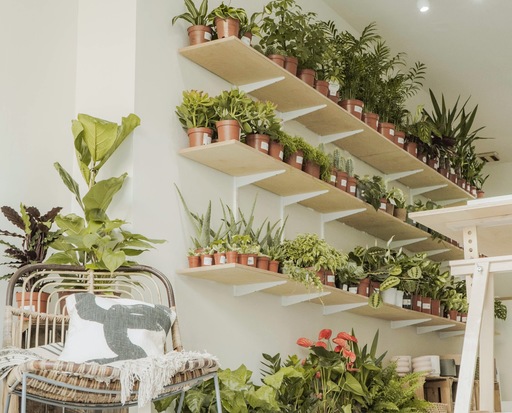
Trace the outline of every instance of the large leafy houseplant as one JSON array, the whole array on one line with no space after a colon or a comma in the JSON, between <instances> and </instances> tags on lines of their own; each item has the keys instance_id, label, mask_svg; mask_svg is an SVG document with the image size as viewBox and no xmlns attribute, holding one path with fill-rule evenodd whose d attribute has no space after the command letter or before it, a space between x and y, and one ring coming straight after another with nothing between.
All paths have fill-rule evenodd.
<instances>
[{"instance_id":1,"label":"large leafy houseplant","mask_svg":"<svg viewBox=\"0 0 512 413\"><path fill-rule=\"evenodd\" d=\"M46 257L49 247L60 235L61 231L52 231L52 226L62 207L55 207L43 215L36 207L31 206L27 207L23 204L20 204L20 213L8 206L1 207L2 213L19 231L0 230L0 235L6 239L0 239L0 244L5 245L4 255L9 261L0 263L0 265L5 265L11 268L17 269L29 264L43 262ZM26 290L37 292L41 286L38 282L39 277L31 277L25 286ZM9 273L0 278L7 281L13 274L13 273ZM20 286L24 279L20 279Z\"/></svg>"},{"instance_id":2,"label":"large leafy houseplant","mask_svg":"<svg viewBox=\"0 0 512 413\"><path fill-rule=\"evenodd\" d=\"M56 223L63 233L51 246L58 251L47 260L48 263L61 264L82 265L88 268L114 271L121 266L135 264L130 258L136 256L153 247L152 243L158 243L164 241L150 239L140 234L135 234L123 228L125 221L120 219L110 219L107 214L107 210L116 194L120 191L127 176L126 172L120 176L98 180L101 169L130 134L140 124L140 120L134 113L123 119L121 125L80 113L72 123L75 151L79 169L86 185L87 191L82 197L79 184L75 180L58 162L54 164L64 183L74 196L83 213L83 217L73 214L56 217Z\"/></svg>"}]
</instances>

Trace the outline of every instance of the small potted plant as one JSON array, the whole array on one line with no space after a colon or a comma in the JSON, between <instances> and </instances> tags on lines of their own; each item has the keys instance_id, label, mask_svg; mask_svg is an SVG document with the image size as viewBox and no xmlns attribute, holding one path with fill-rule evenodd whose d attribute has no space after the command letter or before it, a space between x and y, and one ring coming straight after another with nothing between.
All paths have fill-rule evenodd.
<instances>
[{"instance_id":1,"label":"small potted plant","mask_svg":"<svg viewBox=\"0 0 512 413\"><path fill-rule=\"evenodd\" d=\"M212 139L213 131L213 121L215 116L214 103L214 99L209 96L206 92L195 90L183 91L183 95L182 103L176 107L176 114L184 130L186 130L189 138L189 146L197 146L210 144Z\"/></svg>"},{"instance_id":2,"label":"small potted plant","mask_svg":"<svg viewBox=\"0 0 512 413\"><path fill-rule=\"evenodd\" d=\"M255 101L246 106L245 122L241 125L245 134L245 142L249 145L264 153L268 153L270 141L271 137L276 138L281 128L281 120L277 117L276 110L276 106L273 102L267 101Z\"/></svg>"},{"instance_id":3,"label":"small potted plant","mask_svg":"<svg viewBox=\"0 0 512 413\"><path fill-rule=\"evenodd\" d=\"M239 37L241 22L245 22L248 20L246 11L242 8L237 8L227 5L222 2L219 6L213 9L208 16L208 21L216 26L215 27L218 39L234 36Z\"/></svg>"},{"instance_id":4,"label":"small potted plant","mask_svg":"<svg viewBox=\"0 0 512 413\"><path fill-rule=\"evenodd\" d=\"M279 140L283 145L284 157L284 161L290 165L298 169L302 169L303 163L303 152L302 147L306 144L303 138L299 136L293 136L285 133L279 135Z\"/></svg>"},{"instance_id":5,"label":"small potted plant","mask_svg":"<svg viewBox=\"0 0 512 413\"><path fill-rule=\"evenodd\" d=\"M187 29L189 38L189 44L194 45L207 42L212 39L212 30L210 26L208 26L208 0L202 0L199 8L198 9L192 0L183 0L187 9L187 12L176 16L172 19L173 26L177 20L181 19L191 24L191 26Z\"/></svg>"},{"instance_id":6,"label":"small potted plant","mask_svg":"<svg viewBox=\"0 0 512 413\"><path fill-rule=\"evenodd\" d=\"M251 16L242 17L242 19L240 22L240 29L239 36L243 42L250 46L252 41L253 36L261 36L260 27L260 22L263 12L258 12L251 14Z\"/></svg>"},{"instance_id":7,"label":"small potted plant","mask_svg":"<svg viewBox=\"0 0 512 413\"><path fill-rule=\"evenodd\" d=\"M386 191L384 182L382 177L377 175L370 177L368 174L362 177L358 177L357 189L359 197L374 207L376 211L380 209L386 209L381 205L386 203Z\"/></svg>"},{"instance_id":8,"label":"small potted plant","mask_svg":"<svg viewBox=\"0 0 512 413\"><path fill-rule=\"evenodd\" d=\"M406 200L403 192L400 188L394 187L387 191L386 197L391 204L394 205L394 210L393 215L399 219L405 222L407 218Z\"/></svg>"},{"instance_id":9,"label":"small potted plant","mask_svg":"<svg viewBox=\"0 0 512 413\"><path fill-rule=\"evenodd\" d=\"M241 125L247 121L247 109L253 102L251 98L244 92L237 88L223 91L213 99L213 105L215 113L215 125L217 132L217 137L218 141L235 140L240 140Z\"/></svg>"},{"instance_id":10,"label":"small potted plant","mask_svg":"<svg viewBox=\"0 0 512 413\"><path fill-rule=\"evenodd\" d=\"M61 236L61 231L51 231L52 227L61 207L54 208L42 215L36 207L20 204L20 213L8 206L3 206L1 210L6 219L22 232L16 232L9 230L0 230L0 234L4 239L0 238L0 244L5 245L4 256L11 261L0 263L14 269L18 269L28 264L43 262L52 243ZM25 291L17 293L17 298L20 306L37 304L37 311L45 312L49 294L45 293L39 293L43 285L39 281L43 278L35 276L28 279L20 279L19 285L24 287ZM9 273L0 278L8 281L14 273ZM23 300L25 304L21 304Z\"/></svg>"}]
</instances>

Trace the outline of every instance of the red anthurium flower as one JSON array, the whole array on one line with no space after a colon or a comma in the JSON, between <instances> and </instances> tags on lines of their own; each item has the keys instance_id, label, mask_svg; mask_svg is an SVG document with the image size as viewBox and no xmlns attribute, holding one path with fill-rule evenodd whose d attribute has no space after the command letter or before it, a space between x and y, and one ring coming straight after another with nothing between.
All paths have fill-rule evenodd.
<instances>
[{"instance_id":1,"label":"red anthurium flower","mask_svg":"<svg viewBox=\"0 0 512 413\"><path fill-rule=\"evenodd\" d=\"M343 356L347 358L352 362L354 362L356 358L356 354L353 352L345 348L343 348Z\"/></svg>"},{"instance_id":2,"label":"red anthurium flower","mask_svg":"<svg viewBox=\"0 0 512 413\"><path fill-rule=\"evenodd\" d=\"M334 352L339 353L342 351L343 347L339 345L338 345L334 348Z\"/></svg>"},{"instance_id":3,"label":"red anthurium flower","mask_svg":"<svg viewBox=\"0 0 512 413\"><path fill-rule=\"evenodd\" d=\"M346 341L346 340L342 338L337 337L332 340L332 341L339 346L344 347L342 348L346 347L347 342Z\"/></svg>"},{"instance_id":4,"label":"red anthurium flower","mask_svg":"<svg viewBox=\"0 0 512 413\"><path fill-rule=\"evenodd\" d=\"M324 339L329 340L332 334L332 330L330 329L322 329L319 334L318 339L319 340Z\"/></svg>"},{"instance_id":5,"label":"red anthurium flower","mask_svg":"<svg viewBox=\"0 0 512 413\"><path fill-rule=\"evenodd\" d=\"M337 338L341 338L345 340L350 341L357 343L357 338L345 332L341 332L337 334Z\"/></svg>"},{"instance_id":6,"label":"red anthurium flower","mask_svg":"<svg viewBox=\"0 0 512 413\"><path fill-rule=\"evenodd\" d=\"M300 346L310 348L308 347L312 347L314 345L313 341L310 340L302 337L298 339L296 343Z\"/></svg>"},{"instance_id":7,"label":"red anthurium flower","mask_svg":"<svg viewBox=\"0 0 512 413\"><path fill-rule=\"evenodd\" d=\"M326 349L327 349L327 344L325 342L321 341L317 341L315 344L316 347L322 347Z\"/></svg>"}]
</instances>

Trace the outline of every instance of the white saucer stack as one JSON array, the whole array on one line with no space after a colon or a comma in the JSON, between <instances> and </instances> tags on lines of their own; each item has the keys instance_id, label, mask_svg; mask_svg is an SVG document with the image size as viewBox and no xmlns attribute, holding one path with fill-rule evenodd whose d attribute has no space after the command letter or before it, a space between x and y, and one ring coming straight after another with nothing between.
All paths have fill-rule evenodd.
<instances>
[{"instance_id":1,"label":"white saucer stack","mask_svg":"<svg viewBox=\"0 0 512 413\"><path fill-rule=\"evenodd\" d=\"M391 362L395 362L397 367L396 368L398 375L402 377L411 372L412 365L411 364L411 356L395 356L391 358Z\"/></svg>"},{"instance_id":2,"label":"white saucer stack","mask_svg":"<svg viewBox=\"0 0 512 413\"><path fill-rule=\"evenodd\" d=\"M426 372L428 376L440 376L440 357L436 355L425 355L427 356L416 357L412 359L412 366L414 372Z\"/></svg>"}]
</instances>

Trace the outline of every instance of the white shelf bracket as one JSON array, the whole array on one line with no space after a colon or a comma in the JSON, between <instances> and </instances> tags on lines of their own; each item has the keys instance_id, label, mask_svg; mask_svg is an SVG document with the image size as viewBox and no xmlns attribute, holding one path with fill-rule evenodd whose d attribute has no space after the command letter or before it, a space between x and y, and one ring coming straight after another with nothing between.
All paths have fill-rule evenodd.
<instances>
[{"instance_id":1,"label":"white shelf bracket","mask_svg":"<svg viewBox=\"0 0 512 413\"><path fill-rule=\"evenodd\" d=\"M458 331L442 332L438 333L438 336L442 339L450 338L452 337L464 335L464 330L460 330L462 331Z\"/></svg>"},{"instance_id":2,"label":"white shelf bracket","mask_svg":"<svg viewBox=\"0 0 512 413\"><path fill-rule=\"evenodd\" d=\"M244 176L235 177L235 184L236 188L238 188L249 185L253 183L258 182L271 177L281 174L285 172L285 170L275 170L277 171L272 171L255 174Z\"/></svg>"},{"instance_id":3,"label":"white shelf bracket","mask_svg":"<svg viewBox=\"0 0 512 413\"><path fill-rule=\"evenodd\" d=\"M282 281L271 282L263 283L258 283L242 285L235 285L233 288L233 292L234 296L242 296L261 291L270 288L285 284L288 282L284 280Z\"/></svg>"},{"instance_id":4,"label":"white shelf bracket","mask_svg":"<svg viewBox=\"0 0 512 413\"><path fill-rule=\"evenodd\" d=\"M391 242L390 245L391 248L398 248L409 245L419 242L421 242L428 239L428 237L422 237L420 238L410 239L394 241Z\"/></svg>"},{"instance_id":5,"label":"white shelf bracket","mask_svg":"<svg viewBox=\"0 0 512 413\"><path fill-rule=\"evenodd\" d=\"M325 103L324 105L319 105L288 112L280 113L279 112L277 116L281 118L283 123L297 118L313 112L317 111L326 107Z\"/></svg>"},{"instance_id":6,"label":"white shelf bracket","mask_svg":"<svg viewBox=\"0 0 512 413\"><path fill-rule=\"evenodd\" d=\"M447 248L443 248L445 249L439 249L427 251L425 251L427 257L428 257L440 254L446 252L451 251Z\"/></svg>"},{"instance_id":7,"label":"white shelf bracket","mask_svg":"<svg viewBox=\"0 0 512 413\"><path fill-rule=\"evenodd\" d=\"M326 223L334 221L338 219L353 215L362 212L366 211L366 208L361 208L357 209L340 211L329 213L322 213L321 216L321 221L322 223Z\"/></svg>"},{"instance_id":8,"label":"white shelf bracket","mask_svg":"<svg viewBox=\"0 0 512 413\"><path fill-rule=\"evenodd\" d=\"M261 81L247 84L238 86L239 89L247 93L257 90L278 82L283 80L286 78L283 76L279 76L279 77L268 79Z\"/></svg>"},{"instance_id":9,"label":"white shelf bracket","mask_svg":"<svg viewBox=\"0 0 512 413\"><path fill-rule=\"evenodd\" d=\"M363 132L363 128L358 130L350 131L328 135L322 136L320 136L319 141L321 143L326 144L334 142Z\"/></svg>"},{"instance_id":10,"label":"white shelf bracket","mask_svg":"<svg viewBox=\"0 0 512 413\"><path fill-rule=\"evenodd\" d=\"M437 185L419 188L414 188L410 189L410 195L413 196L419 195L432 191L443 188L447 186L447 184L440 184L442 185Z\"/></svg>"},{"instance_id":11,"label":"white shelf bracket","mask_svg":"<svg viewBox=\"0 0 512 413\"><path fill-rule=\"evenodd\" d=\"M418 324L429 321L432 319L430 318L424 318L422 319L401 320L399 320L390 322L392 330L393 329L395 329L407 327L413 325Z\"/></svg>"},{"instance_id":12,"label":"white shelf bracket","mask_svg":"<svg viewBox=\"0 0 512 413\"><path fill-rule=\"evenodd\" d=\"M318 191L306 193L299 194L283 197L282 198L282 205L285 206L291 205L302 201L322 195L328 192L328 190L321 190L323 191Z\"/></svg>"},{"instance_id":13,"label":"white shelf bracket","mask_svg":"<svg viewBox=\"0 0 512 413\"><path fill-rule=\"evenodd\" d=\"M340 312L349 311L356 308L362 307L367 305L367 302L363 302L361 303L354 303L350 304L334 305L324 306L323 309L323 315L329 315L334 314Z\"/></svg>"},{"instance_id":14,"label":"white shelf bracket","mask_svg":"<svg viewBox=\"0 0 512 413\"><path fill-rule=\"evenodd\" d=\"M419 173L423 171L423 169L416 169L418 170L413 170L400 172L389 174L384 175L384 181L387 182L396 181L402 178Z\"/></svg>"},{"instance_id":15,"label":"white shelf bracket","mask_svg":"<svg viewBox=\"0 0 512 413\"><path fill-rule=\"evenodd\" d=\"M428 333L453 327L455 325L453 324L449 324L445 325L429 326L421 327L417 327L417 334L423 334Z\"/></svg>"},{"instance_id":16,"label":"white shelf bracket","mask_svg":"<svg viewBox=\"0 0 512 413\"><path fill-rule=\"evenodd\" d=\"M296 295L288 296L284 296L281 298L281 302L282 306L288 306L300 303L325 296L330 294L330 292L320 291L321 292L313 293Z\"/></svg>"}]
</instances>

